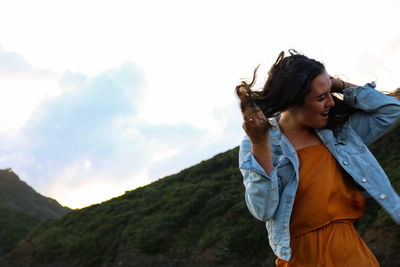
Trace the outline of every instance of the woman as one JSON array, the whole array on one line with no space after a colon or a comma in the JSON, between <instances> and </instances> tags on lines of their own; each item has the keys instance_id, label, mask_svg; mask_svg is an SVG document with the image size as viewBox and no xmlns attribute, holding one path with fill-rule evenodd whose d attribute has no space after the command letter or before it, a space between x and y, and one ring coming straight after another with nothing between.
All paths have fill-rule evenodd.
<instances>
[{"instance_id":1,"label":"woman","mask_svg":"<svg viewBox=\"0 0 400 267\"><path fill-rule=\"evenodd\" d=\"M357 86L330 77L321 63L291 50L290 55L286 57L281 53L269 72L268 78L262 91L251 90L256 78L255 71L252 83L243 82L235 88L239 97L244 118L243 127L247 135L241 143L239 156L240 168L244 178L246 203L251 213L258 219L266 222L270 245L277 256L276 266L380 266L375 258L358 234L353 225L354 221L364 215L365 195L373 197L392 217L396 222L400 224L400 198L393 189L385 173L367 147L391 128L400 118L400 101L375 90L375 83ZM342 99L333 95L342 95Z\"/></svg>"}]
</instances>

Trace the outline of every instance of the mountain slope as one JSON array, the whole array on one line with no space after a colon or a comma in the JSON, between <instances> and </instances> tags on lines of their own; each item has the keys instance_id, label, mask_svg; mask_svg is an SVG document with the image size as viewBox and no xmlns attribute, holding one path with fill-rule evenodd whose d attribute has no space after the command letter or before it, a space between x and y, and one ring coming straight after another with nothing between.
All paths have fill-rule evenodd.
<instances>
[{"instance_id":1,"label":"mountain slope","mask_svg":"<svg viewBox=\"0 0 400 267\"><path fill-rule=\"evenodd\" d=\"M23 213L15 211L0 207L0 255L11 250L15 246L17 242L23 238L36 226L42 221L38 219Z\"/></svg>"},{"instance_id":2,"label":"mountain slope","mask_svg":"<svg viewBox=\"0 0 400 267\"><path fill-rule=\"evenodd\" d=\"M9 169L0 169L0 206L7 209L21 212L29 215L41 221L57 218L69 212L69 208L61 206L58 202L53 199L45 197L39 194L23 181L21 181L17 175Z\"/></svg>"},{"instance_id":3,"label":"mountain slope","mask_svg":"<svg viewBox=\"0 0 400 267\"><path fill-rule=\"evenodd\" d=\"M168 176L149 185L126 193L122 196L97 205L74 211L59 219L45 222L35 229L8 257L15 260L24 256L31 263L62 263L68 262L69 266L201 266L207 265L246 266L274 266L275 257L267 243L267 236L264 223L253 218L248 211L244 201L244 190L237 160L238 147L184 170L176 175ZM363 219L356 222L356 227L380 262L382 266L400 266L400 229L380 207L371 203ZM396 191L400 193L400 125L370 147L389 176ZM22 251L32 251L28 256Z\"/></svg>"},{"instance_id":4,"label":"mountain slope","mask_svg":"<svg viewBox=\"0 0 400 267\"><path fill-rule=\"evenodd\" d=\"M43 223L28 237L27 242L34 247L33 262L49 262L71 260L80 266L110 266L119 262L125 263L132 254L142 258L142 263L156 264L159 259L165 266L167 261L176 266L177 262L203 265L202 261L221 262L234 262L252 256L255 260L264 258L268 253L264 223L252 218L245 205L241 174L237 167L238 147L225 153L220 154L209 160L141 188L127 192L122 196L103 203L82 209L73 211L60 219ZM249 251L246 247L257 248Z\"/></svg>"},{"instance_id":5,"label":"mountain slope","mask_svg":"<svg viewBox=\"0 0 400 267\"><path fill-rule=\"evenodd\" d=\"M0 256L14 248L17 242L23 238L36 226L45 220L58 218L71 210L71 209L63 207L54 200L40 195L24 182L20 180L18 176L9 169L0 170Z\"/></svg>"}]
</instances>

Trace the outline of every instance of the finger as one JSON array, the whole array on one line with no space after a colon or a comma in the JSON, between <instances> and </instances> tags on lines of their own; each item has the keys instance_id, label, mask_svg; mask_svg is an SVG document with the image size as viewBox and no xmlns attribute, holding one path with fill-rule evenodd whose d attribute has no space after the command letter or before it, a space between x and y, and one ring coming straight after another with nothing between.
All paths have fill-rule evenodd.
<instances>
[{"instance_id":1,"label":"finger","mask_svg":"<svg viewBox=\"0 0 400 267\"><path fill-rule=\"evenodd\" d=\"M254 105L256 106L247 106L243 112L244 117L247 118L251 117L252 115L257 113L260 109L261 110L258 106Z\"/></svg>"},{"instance_id":2,"label":"finger","mask_svg":"<svg viewBox=\"0 0 400 267\"><path fill-rule=\"evenodd\" d=\"M264 113L260 111L261 112L258 112L252 116L249 120L249 121L253 121L256 125L263 124L265 124L267 122L267 118L265 117Z\"/></svg>"},{"instance_id":3,"label":"finger","mask_svg":"<svg viewBox=\"0 0 400 267\"><path fill-rule=\"evenodd\" d=\"M252 127L262 127L269 123L268 122L268 121L264 114L261 112L258 113L253 115L254 116L249 116L248 118L244 120L245 121L243 122Z\"/></svg>"},{"instance_id":4,"label":"finger","mask_svg":"<svg viewBox=\"0 0 400 267\"><path fill-rule=\"evenodd\" d=\"M247 109L243 114L244 121L248 122L255 121L257 119L266 120L265 116L262 111L261 109L255 109L257 110L251 109Z\"/></svg>"},{"instance_id":5,"label":"finger","mask_svg":"<svg viewBox=\"0 0 400 267\"><path fill-rule=\"evenodd\" d=\"M249 129L247 123L244 122L242 125L242 127L246 134L249 135L250 133L249 134Z\"/></svg>"},{"instance_id":6,"label":"finger","mask_svg":"<svg viewBox=\"0 0 400 267\"><path fill-rule=\"evenodd\" d=\"M248 118L243 121L246 123L251 123L255 121L255 118L251 117Z\"/></svg>"},{"instance_id":7,"label":"finger","mask_svg":"<svg viewBox=\"0 0 400 267\"><path fill-rule=\"evenodd\" d=\"M259 123L263 125L267 123L267 118L266 120L265 116L261 116L263 117L258 117L257 119Z\"/></svg>"}]
</instances>

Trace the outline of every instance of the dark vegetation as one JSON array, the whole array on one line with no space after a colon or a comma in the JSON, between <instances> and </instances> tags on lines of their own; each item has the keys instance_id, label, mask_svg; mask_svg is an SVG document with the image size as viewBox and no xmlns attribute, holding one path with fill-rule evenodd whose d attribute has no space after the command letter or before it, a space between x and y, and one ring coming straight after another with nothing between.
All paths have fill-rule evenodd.
<instances>
[{"instance_id":1,"label":"dark vegetation","mask_svg":"<svg viewBox=\"0 0 400 267\"><path fill-rule=\"evenodd\" d=\"M241 174L238 169L238 147L173 175L163 178L149 185L126 193L122 196L97 205L73 211L59 219L45 222L32 231L24 244L33 246L32 262L37 263L49 263L62 260L71 260L78 266L111 266L119 262L126 264L125 259L133 253L138 254L151 264L157 264L158 255L164 255L171 264L200 264L206 262L215 264L250 263L256 264L265 260L267 255L272 255L267 244L267 237L264 223L256 220L249 213L245 205Z\"/></svg>"},{"instance_id":2,"label":"dark vegetation","mask_svg":"<svg viewBox=\"0 0 400 267\"><path fill-rule=\"evenodd\" d=\"M34 227L38 225L41 221L31 216L24 213L0 207L0 254L10 251L16 244L20 240L26 236Z\"/></svg>"},{"instance_id":3,"label":"dark vegetation","mask_svg":"<svg viewBox=\"0 0 400 267\"><path fill-rule=\"evenodd\" d=\"M9 208L7 209L18 211L25 213L42 221L50 219L54 219L66 214L71 209L61 206L58 202L53 199L45 197L39 194L23 181L21 181L17 175L10 169L2 169L0 172L0 207Z\"/></svg>"},{"instance_id":4,"label":"dark vegetation","mask_svg":"<svg viewBox=\"0 0 400 267\"><path fill-rule=\"evenodd\" d=\"M159 180L147 186L130 191L121 196L102 203L71 212L61 218L44 222L38 226L8 255L13 262L25 263L31 266L212 266L220 265L229 266L274 266L275 257L269 247L264 223L257 220L250 215L245 204L242 177L238 168L238 147L177 173ZM364 217L356 223L356 227L380 262L382 266L400 266L400 227L396 225L385 211L371 201ZM400 193L400 125L383 137L370 147L390 178L396 191Z\"/></svg>"},{"instance_id":5,"label":"dark vegetation","mask_svg":"<svg viewBox=\"0 0 400 267\"><path fill-rule=\"evenodd\" d=\"M36 226L45 220L58 218L70 211L70 209L61 206L54 200L40 195L24 182L20 180L16 174L9 169L0 170L0 256L5 253L9 252L15 246L17 242L23 238Z\"/></svg>"}]
</instances>

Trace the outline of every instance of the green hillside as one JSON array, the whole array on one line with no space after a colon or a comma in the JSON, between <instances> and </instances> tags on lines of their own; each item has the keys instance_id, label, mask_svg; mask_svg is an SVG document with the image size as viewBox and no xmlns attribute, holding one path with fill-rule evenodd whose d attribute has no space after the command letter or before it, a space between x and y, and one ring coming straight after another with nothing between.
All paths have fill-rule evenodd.
<instances>
[{"instance_id":1,"label":"green hillside","mask_svg":"<svg viewBox=\"0 0 400 267\"><path fill-rule=\"evenodd\" d=\"M173 175L161 179L149 185L126 193L122 196L97 205L74 211L59 219L45 222L39 226L8 256L12 259L17 260L23 258L35 264L44 263L56 263L71 266L209 266L217 265L234 266L274 266L274 257L267 243L267 236L264 223L257 220L250 215L245 204L242 177L238 169L238 148L235 148ZM371 202L364 218L356 223L356 227L380 262L382 266L400 266L400 229L381 208ZM391 179L396 191L400 193L400 125L370 147Z\"/></svg>"},{"instance_id":2,"label":"green hillside","mask_svg":"<svg viewBox=\"0 0 400 267\"><path fill-rule=\"evenodd\" d=\"M23 181L21 181L17 175L9 169L0 169L0 258L16 246L18 241L27 236L27 235L35 226L44 221L50 219L58 218L70 211L70 209L63 207L56 201L50 198L45 197L39 194ZM0 259L0 267L4 265Z\"/></svg>"},{"instance_id":3,"label":"green hillside","mask_svg":"<svg viewBox=\"0 0 400 267\"><path fill-rule=\"evenodd\" d=\"M196 264L203 265L204 261L220 263L241 262L244 258L256 263L266 258L265 256L271 254L267 246L265 226L250 215L245 205L242 178L237 166L238 149L236 148L174 175L162 179L147 186L128 192L122 196L100 204L73 211L60 219L45 222L32 232L28 239L29 243L34 246L33 261L46 263L56 261L71 260L79 266L111 266L117 262L128 263L132 255L151 265L170 262L172 266L178 264Z\"/></svg>"},{"instance_id":4,"label":"green hillside","mask_svg":"<svg viewBox=\"0 0 400 267\"><path fill-rule=\"evenodd\" d=\"M56 200L42 196L18 177L11 169L0 169L0 206L8 209L24 213L43 221L49 219L55 219L65 214L71 210L69 208L61 206Z\"/></svg>"},{"instance_id":5,"label":"green hillside","mask_svg":"<svg viewBox=\"0 0 400 267\"><path fill-rule=\"evenodd\" d=\"M38 225L41 221L33 217L23 213L7 209L0 207L0 255L11 250L16 244L20 240L26 236L34 227Z\"/></svg>"}]
</instances>

